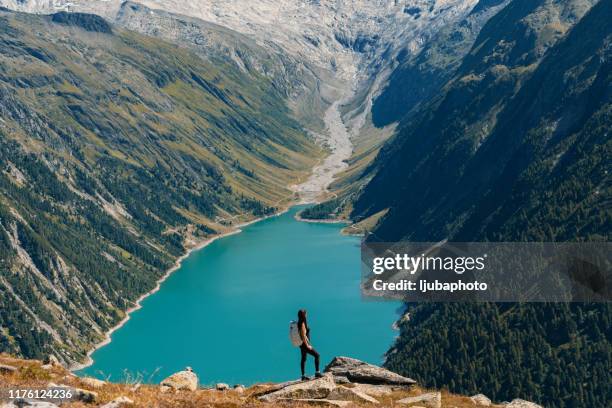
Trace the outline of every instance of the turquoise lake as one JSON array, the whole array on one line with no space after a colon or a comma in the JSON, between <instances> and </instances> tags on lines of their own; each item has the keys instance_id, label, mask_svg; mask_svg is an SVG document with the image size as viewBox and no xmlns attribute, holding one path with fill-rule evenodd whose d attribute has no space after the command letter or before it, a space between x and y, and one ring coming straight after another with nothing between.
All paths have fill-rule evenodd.
<instances>
[{"instance_id":1,"label":"turquoise lake","mask_svg":"<svg viewBox=\"0 0 612 408\"><path fill-rule=\"evenodd\" d=\"M313 346L321 353L322 369L335 355L346 355L380 365L396 334L391 325L397 318L399 303L362 300L360 292L360 238L340 235L341 225L298 222L293 218L300 207L294 207L285 214L264 220L244 228L243 232L217 240L208 246L192 253L162 285L160 290L143 301L141 309L133 312L129 321L112 335L112 342L93 353L94 364L78 373L118 381L140 377L143 382L157 382L169 374L191 366L198 375L201 384L220 382L249 384L266 381L281 381L299 378L300 349L292 347L288 337L289 320L294 320L298 309L307 308ZM307 368L309 376L314 373L314 360L309 356Z\"/></svg>"}]
</instances>

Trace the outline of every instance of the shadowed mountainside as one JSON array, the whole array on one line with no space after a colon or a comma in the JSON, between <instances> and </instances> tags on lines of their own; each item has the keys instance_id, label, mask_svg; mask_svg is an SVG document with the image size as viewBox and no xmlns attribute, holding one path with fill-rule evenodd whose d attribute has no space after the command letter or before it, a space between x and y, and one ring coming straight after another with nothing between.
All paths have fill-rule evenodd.
<instances>
[{"instance_id":1,"label":"shadowed mountainside","mask_svg":"<svg viewBox=\"0 0 612 408\"><path fill-rule=\"evenodd\" d=\"M610 46L612 39L609 17L612 13L612 2L561 1L513 1L484 25L474 45L440 95L407 120L381 152L375 163L379 171L355 204L354 217L359 220L388 209L367 239L378 241L406 240L427 242L448 239L452 241L555 241L608 240L612 228L610 160L612 153L612 141L609 134L612 110ZM499 401L518 394L550 407L605 406L612 398L607 380L612 359L610 322L612 310L608 305L558 304L497 304L475 305L453 304L408 304L409 317L400 322L401 334L388 355L386 366L401 373L411 373L426 386L448 386L451 391L469 393L478 390Z\"/></svg>"}]
</instances>

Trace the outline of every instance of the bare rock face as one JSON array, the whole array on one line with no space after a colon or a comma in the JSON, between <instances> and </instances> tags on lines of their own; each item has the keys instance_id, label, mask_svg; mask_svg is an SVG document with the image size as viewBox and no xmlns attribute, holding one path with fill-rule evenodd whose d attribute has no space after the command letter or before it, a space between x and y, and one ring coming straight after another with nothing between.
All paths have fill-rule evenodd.
<instances>
[{"instance_id":1,"label":"bare rock face","mask_svg":"<svg viewBox=\"0 0 612 408\"><path fill-rule=\"evenodd\" d=\"M514 400L510 402L511 403L505 405L505 408L543 408L543 407L539 405L532 402L527 401L520 399L514 399Z\"/></svg>"},{"instance_id":2,"label":"bare rock face","mask_svg":"<svg viewBox=\"0 0 612 408\"><path fill-rule=\"evenodd\" d=\"M383 368L355 359L347 357L335 357L325 369L325 373L331 373L334 377L345 378L354 383L383 385L404 386L411 386L417 383L414 380L400 375Z\"/></svg>"},{"instance_id":3,"label":"bare rock face","mask_svg":"<svg viewBox=\"0 0 612 408\"><path fill-rule=\"evenodd\" d=\"M328 374L321 378L309 381L301 382L290 385L278 390L259 397L260 401L274 403L282 400L295 399L326 399L336 387L332 375Z\"/></svg>"},{"instance_id":4,"label":"bare rock face","mask_svg":"<svg viewBox=\"0 0 612 408\"><path fill-rule=\"evenodd\" d=\"M441 392L434 392L432 393L426 393L418 396L405 398L398 401L396 401L400 404L410 405L413 404L419 404L427 408L441 408Z\"/></svg>"},{"instance_id":5,"label":"bare rock face","mask_svg":"<svg viewBox=\"0 0 612 408\"><path fill-rule=\"evenodd\" d=\"M490 406L491 404L491 400L483 394L478 394L471 397L470 398L473 403L477 405L484 406Z\"/></svg>"},{"instance_id":6,"label":"bare rock face","mask_svg":"<svg viewBox=\"0 0 612 408\"><path fill-rule=\"evenodd\" d=\"M198 377L189 366L184 370L176 373L163 380L161 383L162 389L165 387L176 390L182 390L195 391L198 387Z\"/></svg>"}]
</instances>

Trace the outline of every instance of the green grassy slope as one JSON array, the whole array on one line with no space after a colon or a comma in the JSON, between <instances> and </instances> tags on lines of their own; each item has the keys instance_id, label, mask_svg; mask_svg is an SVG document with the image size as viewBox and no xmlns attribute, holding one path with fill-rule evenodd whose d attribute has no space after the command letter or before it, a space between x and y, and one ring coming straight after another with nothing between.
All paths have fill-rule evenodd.
<instances>
[{"instance_id":1,"label":"green grassy slope","mask_svg":"<svg viewBox=\"0 0 612 408\"><path fill-rule=\"evenodd\" d=\"M117 323L138 296L154 287L155 282L186 248L237 221L267 214L291 200L289 185L308 172L321 152L290 116L284 97L266 78L254 72L246 76L234 66L213 58L205 60L172 44L107 25L101 18L87 15L36 16L0 10L0 349L36 358L52 351L67 361L79 360L107 329Z\"/></svg>"}]
</instances>

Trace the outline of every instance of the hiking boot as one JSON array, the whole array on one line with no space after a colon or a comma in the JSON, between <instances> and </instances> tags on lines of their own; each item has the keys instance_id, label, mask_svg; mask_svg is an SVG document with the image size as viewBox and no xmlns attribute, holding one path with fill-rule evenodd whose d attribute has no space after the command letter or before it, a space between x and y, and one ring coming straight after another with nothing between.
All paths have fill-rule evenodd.
<instances>
[{"instance_id":1,"label":"hiking boot","mask_svg":"<svg viewBox=\"0 0 612 408\"><path fill-rule=\"evenodd\" d=\"M311 380L311 378L307 376L305 376L305 375L301 377L302 382L303 381L307 381Z\"/></svg>"},{"instance_id":2,"label":"hiking boot","mask_svg":"<svg viewBox=\"0 0 612 408\"><path fill-rule=\"evenodd\" d=\"M315 378L322 378L324 375L320 372L316 372L315 374Z\"/></svg>"}]
</instances>

